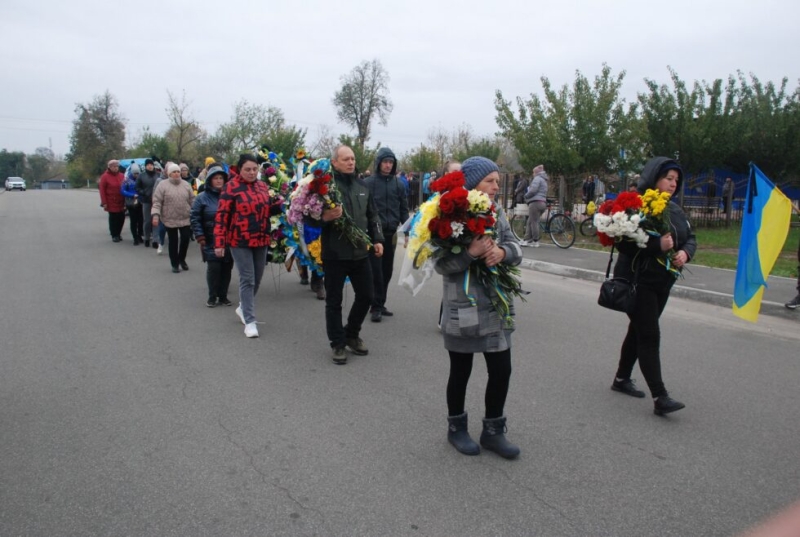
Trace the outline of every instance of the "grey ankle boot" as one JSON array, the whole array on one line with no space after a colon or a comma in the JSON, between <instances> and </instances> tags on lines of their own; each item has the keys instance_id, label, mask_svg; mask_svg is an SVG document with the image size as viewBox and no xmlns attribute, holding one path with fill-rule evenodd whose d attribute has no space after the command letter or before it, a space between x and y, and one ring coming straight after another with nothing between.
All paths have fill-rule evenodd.
<instances>
[{"instance_id":1,"label":"grey ankle boot","mask_svg":"<svg viewBox=\"0 0 800 537\"><path fill-rule=\"evenodd\" d=\"M448 417L448 441L461 453L467 455L478 455L480 452L480 448L476 442L471 438L468 432L468 415L466 412L459 415Z\"/></svg>"},{"instance_id":2,"label":"grey ankle boot","mask_svg":"<svg viewBox=\"0 0 800 537\"><path fill-rule=\"evenodd\" d=\"M508 459L516 458L520 453L520 448L510 442L505 438L506 426L506 417L489 419L483 419L483 430L480 439L480 444L483 448L496 453L502 457Z\"/></svg>"}]
</instances>

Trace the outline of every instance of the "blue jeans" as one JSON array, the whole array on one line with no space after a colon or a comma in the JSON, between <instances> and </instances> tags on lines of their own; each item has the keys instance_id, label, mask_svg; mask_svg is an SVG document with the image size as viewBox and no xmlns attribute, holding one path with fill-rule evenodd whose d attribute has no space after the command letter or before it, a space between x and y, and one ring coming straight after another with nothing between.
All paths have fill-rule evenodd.
<instances>
[{"instance_id":1,"label":"blue jeans","mask_svg":"<svg viewBox=\"0 0 800 537\"><path fill-rule=\"evenodd\" d=\"M160 219L159 221L158 228L157 232L158 232L159 239L158 243L163 246L165 243L165 239L167 232L166 227Z\"/></svg>"},{"instance_id":2,"label":"blue jeans","mask_svg":"<svg viewBox=\"0 0 800 537\"><path fill-rule=\"evenodd\" d=\"M239 295L240 303L245 321L248 324L256 322L254 311L254 298L257 293L262 278L266 263L266 259L267 247L256 248L240 247L230 249L234 259L234 263L238 270L239 278Z\"/></svg>"}]
</instances>

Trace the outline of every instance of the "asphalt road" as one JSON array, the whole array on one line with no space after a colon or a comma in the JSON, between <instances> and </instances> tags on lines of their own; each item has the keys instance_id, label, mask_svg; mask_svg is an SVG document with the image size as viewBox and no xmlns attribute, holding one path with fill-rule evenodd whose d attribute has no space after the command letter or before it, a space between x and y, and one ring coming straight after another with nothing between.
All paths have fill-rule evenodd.
<instances>
[{"instance_id":1,"label":"asphalt road","mask_svg":"<svg viewBox=\"0 0 800 537\"><path fill-rule=\"evenodd\" d=\"M799 336L794 322L768 316L755 325L734 318L727 308L674 299L662 319L664 376L671 393L688 407L666 419L654 416L650 399L633 399L609 390L625 325L622 316L595 306L598 284L524 270L530 299L519 307L508 408L509 438L523 448L521 459L509 462L489 453L466 458L447 445L445 396L448 362L436 326L440 287L433 280L417 298L393 285L388 306L397 314L377 325L367 321L362 335L371 352L340 367L331 363L324 329L323 304L294 275L268 269L256 304L262 338L247 340L232 308L206 309L204 271L196 244L189 250L191 271L172 275L167 257L131 244L126 225L125 242L112 244L96 191L31 191L0 194L0 536L410 535L675 536L730 536L800 497L800 391ZM486 368L477 359L467 401L473 434L479 433Z\"/></svg>"}]
</instances>

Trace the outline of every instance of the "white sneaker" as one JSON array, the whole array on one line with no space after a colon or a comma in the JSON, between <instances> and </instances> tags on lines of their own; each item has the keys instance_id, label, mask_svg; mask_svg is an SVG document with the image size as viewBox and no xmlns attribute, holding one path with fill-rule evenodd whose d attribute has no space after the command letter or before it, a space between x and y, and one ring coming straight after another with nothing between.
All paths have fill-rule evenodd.
<instances>
[{"instance_id":1,"label":"white sneaker","mask_svg":"<svg viewBox=\"0 0 800 537\"><path fill-rule=\"evenodd\" d=\"M163 247L160 243L157 249L157 255L162 255L163 253Z\"/></svg>"},{"instance_id":2,"label":"white sneaker","mask_svg":"<svg viewBox=\"0 0 800 537\"><path fill-rule=\"evenodd\" d=\"M520 242L520 246L525 247L530 246L530 244L529 242L525 240L521 240Z\"/></svg>"},{"instance_id":3,"label":"white sneaker","mask_svg":"<svg viewBox=\"0 0 800 537\"><path fill-rule=\"evenodd\" d=\"M537 241L535 241L529 244L529 245L535 248L538 248L539 246L539 242Z\"/></svg>"},{"instance_id":4,"label":"white sneaker","mask_svg":"<svg viewBox=\"0 0 800 537\"><path fill-rule=\"evenodd\" d=\"M255 338L259 337L259 335L255 321L252 323L246 324L244 330L244 334L249 338Z\"/></svg>"},{"instance_id":5,"label":"white sneaker","mask_svg":"<svg viewBox=\"0 0 800 537\"><path fill-rule=\"evenodd\" d=\"M235 312L240 319L243 325L247 325L243 313L243 311L240 303L235 310Z\"/></svg>"}]
</instances>

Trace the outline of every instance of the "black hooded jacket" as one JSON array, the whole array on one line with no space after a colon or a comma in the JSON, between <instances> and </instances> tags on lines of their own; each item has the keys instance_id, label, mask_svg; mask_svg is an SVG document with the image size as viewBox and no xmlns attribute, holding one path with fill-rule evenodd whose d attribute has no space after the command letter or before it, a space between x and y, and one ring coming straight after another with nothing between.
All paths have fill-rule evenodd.
<instances>
[{"instance_id":1,"label":"black hooded jacket","mask_svg":"<svg viewBox=\"0 0 800 537\"><path fill-rule=\"evenodd\" d=\"M645 285L659 287L664 286L668 288L674 284L675 278L659 260L666 261L666 253L661 251L660 237L650 237L645 248L640 248L632 241L622 241L617 244L619 251L619 256L614 269L614 276L632 280L634 276L634 270L639 269L638 282ZM674 244L673 250L677 252L681 250L685 251L689 260L693 259L697 245L695 236L687 217L679 205L671 200L668 206L670 222ZM677 161L664 157L656 157L647 162L641 174L637 187L638 192L642 194L648 189L655 189L659 173L668 164L677 165ZM680 171L676 193L681 191L683 176Z\"/></svg>"},{"instance_id":2,"label":"black hooded jacket","mask_svg":"<svg viewBox=\"0 0 800 537\"><path fill-rule=\"evenodd\" d=\"M369 189L383 228L387 234L387 241L389 232L393 235L399 225L405 223L409 216L408 201L404 184L396 175L397 160L394 153L388 148L383 147L378 150L375 160L374 174L366 179L366 183ZM380 163L387 158L395 160L389 175L382 175Z\"/></svg>"},{"instance_id":3,"label":"black hooded jacket","mask_svg":"<svg viewBox=\"0 0 800 537\"><path fill-rule=\"evenodd\" d=\"M219 173L214 173L213 175L206 178L204 191L196 197L190 214L190 220L191 228L195 238L203 237L205 240L203 247L204 260L219 261L214 252L215 245L214 234L215 221L221 192L213 189L210 184L210 179ZM232 255L229 248L225 248L224 262L232 262ZM228 179L227 174L222 174L227 184Z\"/></svg>"},{"instance_id":4,"label":"black hooded jacket","mask_svg":"<svg viewBox=\"0 0 800 537\"><path fill-rule=\"evenodd\" d=\"M161 176L155 168L152 172L149 172L145 169L139 176L136 181L135 186L139 196L140 203L151 204L152 202L152 197L158 178Z\"/></svg>"}]
</instances>

